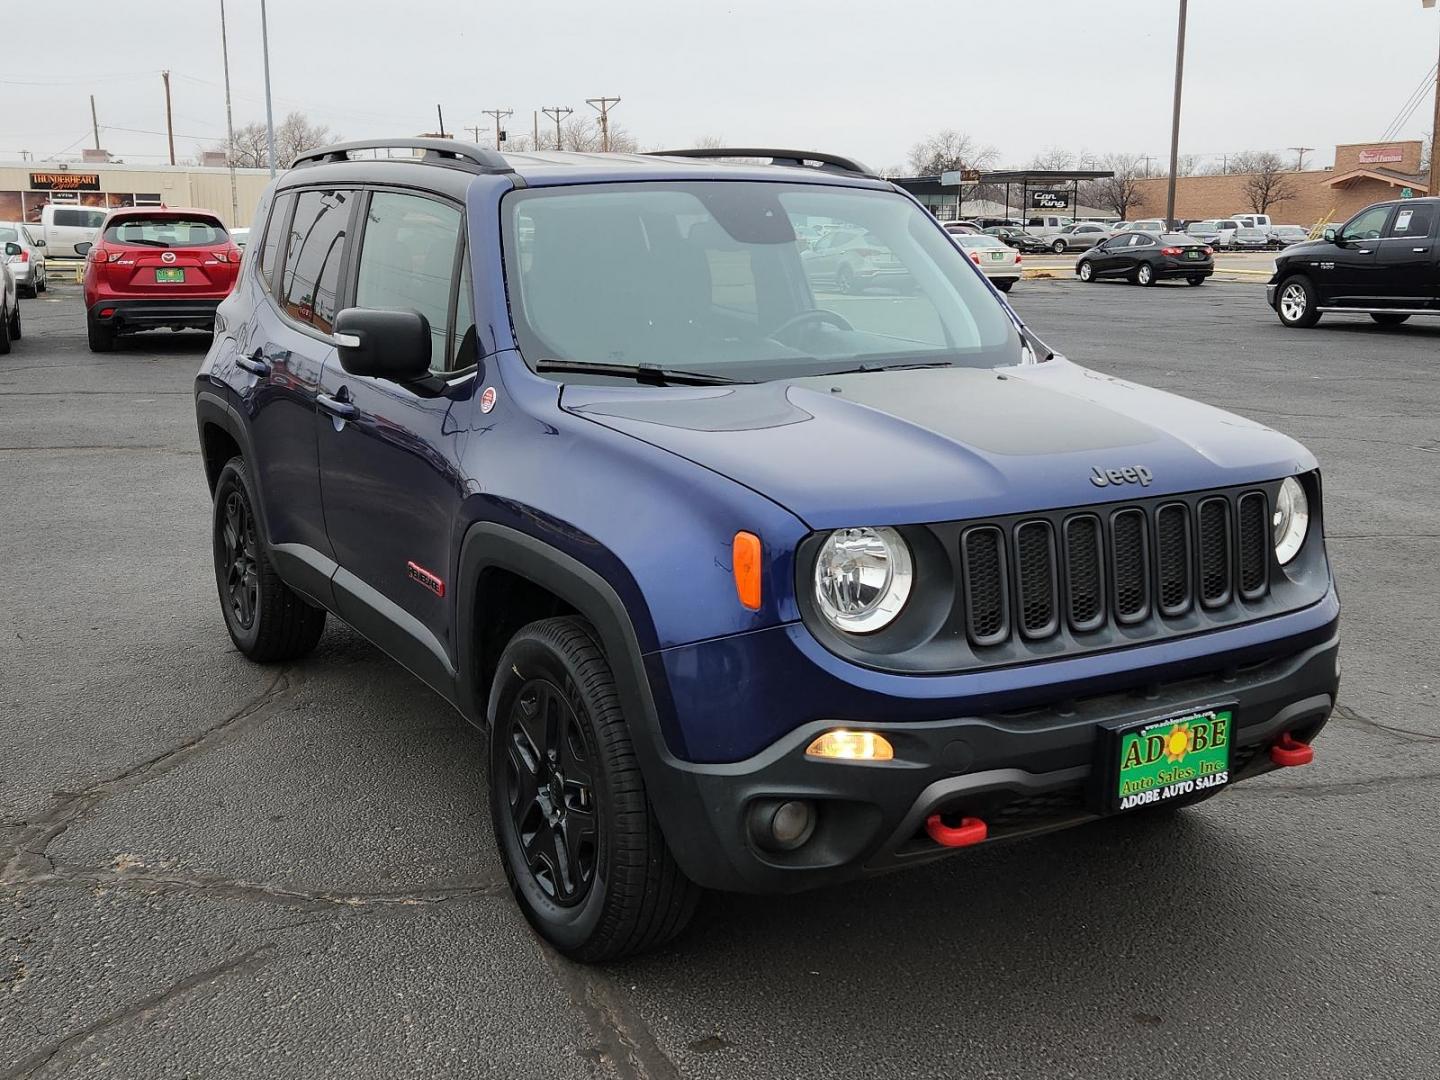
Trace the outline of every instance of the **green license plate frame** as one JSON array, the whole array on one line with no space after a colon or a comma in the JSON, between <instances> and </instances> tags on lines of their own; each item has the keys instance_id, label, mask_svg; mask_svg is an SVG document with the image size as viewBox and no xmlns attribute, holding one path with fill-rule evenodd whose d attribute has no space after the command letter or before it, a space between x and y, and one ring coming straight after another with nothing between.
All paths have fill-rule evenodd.
<instances>
[{"instance_id":1,"label":"green license plate frame","mask_svg":"<svg viewBox=\"0 0 1440 1080\"><path fill-rule=\"evenodd\" d=\"M1105 814L1121 813L1188 797L1229 784L1236 725L1236 703L1222 702L1156 717L1101 725L1098 733L1091 802L1097 812Z\"/></svg>"},{"instance_id":2,"label":"green license plate frame","mask_svg":"<svg viewBox=\"0 0 1440 1080\"><path fill-rule=\"evenodd\" d=\"M186 273L185 268L159 267L155 271L155 279L158 284L185 284Z\"/></svg>"}]
</instances>

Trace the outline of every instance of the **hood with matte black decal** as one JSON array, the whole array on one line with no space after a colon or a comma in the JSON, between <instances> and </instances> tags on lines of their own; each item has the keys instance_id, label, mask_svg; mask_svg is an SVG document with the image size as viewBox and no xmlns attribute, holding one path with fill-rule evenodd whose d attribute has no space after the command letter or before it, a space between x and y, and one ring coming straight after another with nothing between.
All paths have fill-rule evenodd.
<instances>
[{"instance_id":1,"label":"hood with matte black decal","mask_svg":"<svg viewBox=\"0 0 1440 1080\"><path fill-rule=\"evenodd\" d=\"M687 388L566 386L561 404L573 413L682 456L768 496L817 529L855 525L917 523L1016 513L1269 480L1314 467L1314 457L1291 438L1234 414L1055 359L1049 363L999 369L948 368L851 374L747 385Z\"/></svg>"}]
</instances>

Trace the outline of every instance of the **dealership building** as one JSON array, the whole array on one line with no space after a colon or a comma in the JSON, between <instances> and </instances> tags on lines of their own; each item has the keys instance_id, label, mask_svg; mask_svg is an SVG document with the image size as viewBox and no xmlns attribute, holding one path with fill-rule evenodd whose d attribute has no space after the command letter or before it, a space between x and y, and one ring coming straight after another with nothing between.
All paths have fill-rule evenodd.
<instances>
[{"instance_id":1,"label":"dealership building","mask_svg":"<svg viewBox=\"0 0 1440 1080\"><path fill-rule=\"evenodd\" d=\"M229 227L248 226L270 177L267 169L234 169L234 197L232 201L231 170L224 167L179 166L173 167L136 166L121 164L45 164L0 162L0 221L39 222L42 207L48 203L68 206L105 209L132 206L165 206L210 209Z\"/></svg>"},{"instance_id":2,"label":"dealership building","mask_svg":"<svg viewBox=\"0 0 1440 1080\"><path fill-rule=\"evenodd\" d=\"M1344 144L1335 147L1332 167L1320 170L1288 171L1278 174L1280 184L1291 192L1291 197L1271 204L1266 211L1276 223L1294 223L1308 228L1322 222L1343 221L1368 205L1398 198L1428 195L1429 175L1421 173L1422 145L1419 140L1378 143ZM1175 210L1176 219L1214 219L1255 211L1246 189L1256 174L1237 173L1212 176L1184 176L1177 178ZM1128 212L1131 219L1165 214L1168 179L1163 176L1139 181L1138 200Z\"/></svg>"}]
</instances>

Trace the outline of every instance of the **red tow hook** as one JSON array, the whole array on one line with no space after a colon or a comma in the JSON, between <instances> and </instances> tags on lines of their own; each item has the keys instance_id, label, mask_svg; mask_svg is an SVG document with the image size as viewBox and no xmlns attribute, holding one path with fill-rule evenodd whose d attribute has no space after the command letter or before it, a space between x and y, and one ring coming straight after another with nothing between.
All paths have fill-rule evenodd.
<instances>
[{"instance_id":1,"label":"red tow hook","mask_svg":"<svg viewBox=\"0 0 1440 1080\"><path fill-rule=\"evenodd\" d=\"M1272 762L1281 767L1295 767L1310 764L1314 758L1313 748L1308 744L1299 741L1289 732L1284 732L1277 743L1271 746L1269 752Z\"/></svg>"},{"instance_id":2,"label":"red tow hook","mask_svg":"<svg viewBox=\"0 0 1440 1080\"><path fill-rule=\"evenodd\" d=\"M983 820L972 817L962 817L959 825L954 827L947 826L938 812L929 816L926 821L926 830L931 839L942 846L951 847L965 847L981 843L988 837L988 827Z\"/></svg>"}]
</instances>

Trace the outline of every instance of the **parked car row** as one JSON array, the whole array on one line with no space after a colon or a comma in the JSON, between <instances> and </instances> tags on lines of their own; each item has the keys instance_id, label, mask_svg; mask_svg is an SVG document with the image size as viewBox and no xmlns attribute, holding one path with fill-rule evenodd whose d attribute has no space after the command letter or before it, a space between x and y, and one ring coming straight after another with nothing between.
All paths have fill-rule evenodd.
<instances>
[{"instance_id":1,"label":"parked car row","mask_svg":"<svg viewBox=\"0 0 1440 1080\"><path fill-rule=\"evenodd\" d=\"M6 245L4 259L19 294L34 297L47 289L46 250L46 242L36 237L31 227L21 222L0 222L0 244Z\"/></svg>"}]
</instances>

